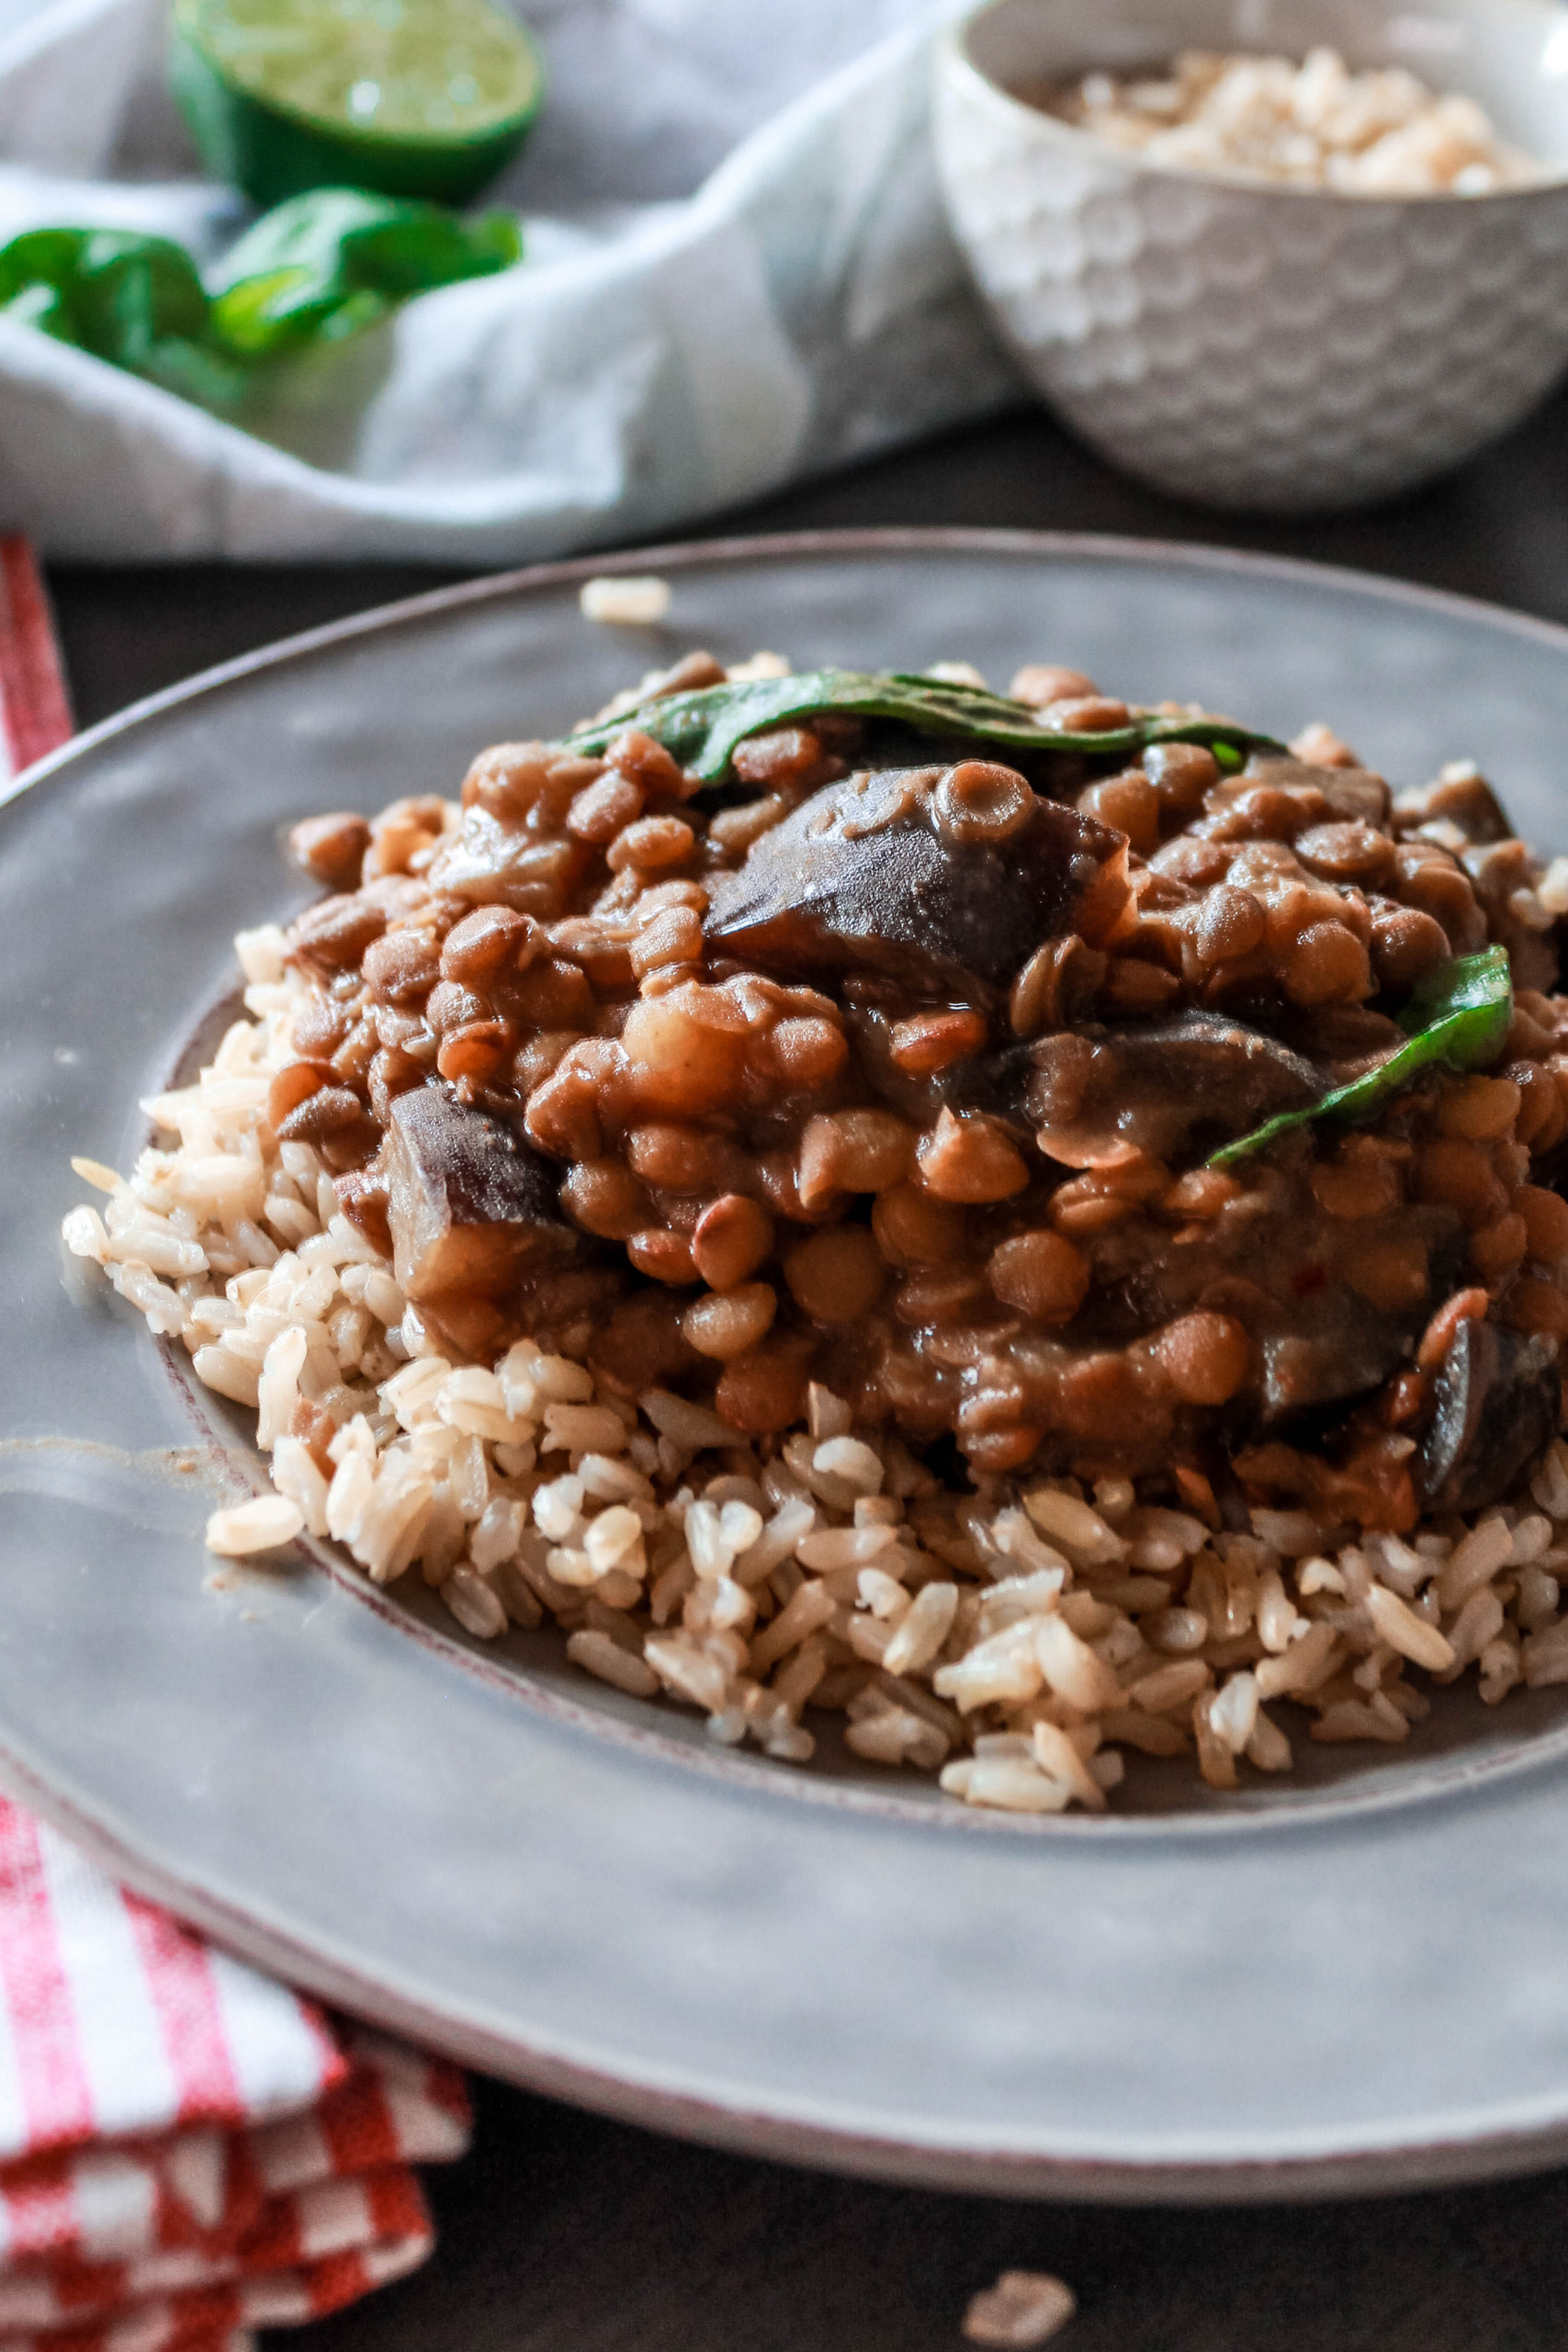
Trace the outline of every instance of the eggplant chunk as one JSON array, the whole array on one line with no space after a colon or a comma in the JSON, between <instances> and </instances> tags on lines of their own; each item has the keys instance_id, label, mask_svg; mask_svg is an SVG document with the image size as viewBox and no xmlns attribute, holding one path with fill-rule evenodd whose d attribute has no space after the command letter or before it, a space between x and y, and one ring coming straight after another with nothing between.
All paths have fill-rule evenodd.
<instances>
[{"instance_id":1,"label":"eggplant chunk","mask_svg":"<svg viewBox=\"0 0 1568 2352\"><path fill-rule=\"evenodd\" d=\"M1040 1149L1072 1165L1092 1166L1139 1148L1168 1160L1190 1150L1195 1137L1219 1144L1280 1113L1301 1109L1322 1094L1324 1082L1314 1065L1268 1035L1210 1012L1188 1012L1160 1021L1057 1033L1032 1047L1023 1104L1039 1131Z\"/></svg>"},{"instance_id":2,"label":"eggplant chunk","mask_svg":"<svg viewBox=\"0 0 1568 2352\"><path fill-rule=\"evenodd\" d=\"M1066 805L1042 798L1016 773L966 762L955 767L864 771L820 789L754 844L738 871L712 879L706 936L750 962L789 973L875 973L897 979L920 991L973 995L1004 987L1043 940L1082 927L1107 929L1126 898L1124 838ZM952 822L953 786L983 766L991 776L1011 778L998 838L985 840L978 826Z\"/></svg>"},{"instance_id":3,"label":"eggplant chunk","mask_svg":"<svg viewBox=\"0 0 1568 2352\"><path fill-rule=\"evenodd\" d=\"M423 1301L459 1293L502 1294L529 1273L559 1264L579 1253L576 1235L558 1213L558 1173L505 1123L457 1101L445 1087L425 1084L395 1098L381 1155L397 1279L410 1299Z\"/></svg>"},{"instance_id":4,"label":"eggplant chunk","mask_svg":"<svg viewBox=\"0 0 1568 2352\"><path fill-rule=\"evenodd\" d=\"M1427 1507L1467 1513L1485 1508L1509 1488L1532 1459L1543 1453L1557 1429L1562 1396L1561 1378L1547 1344L1493 1323L1471 1319L1460 1325L1435 1379L1433 1417L1416 1464L1422 1499Z\"/></svg>"}]
</instances>

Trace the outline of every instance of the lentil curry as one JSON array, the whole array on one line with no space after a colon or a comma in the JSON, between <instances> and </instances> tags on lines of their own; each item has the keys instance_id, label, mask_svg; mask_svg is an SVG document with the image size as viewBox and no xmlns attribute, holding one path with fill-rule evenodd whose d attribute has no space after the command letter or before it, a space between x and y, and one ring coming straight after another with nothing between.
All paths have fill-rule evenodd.
<instances>
[{"instance_id":1,"label":"lentil curry","mask_svg":"<svg viewBox=\"0 0 1568 2352\"><path fill-rule=\"evenodd\" d=\"M658 738L659 707L723 683L717 664L693 656L642 708L576 742L500 745L474 763L455 824L444 802L404 801L378 820L313 820L294 837L303 862L340 889L299 922L288 951L314 985L268 1107L279 1136L320 1145L353 1217L392 1253L398 1279L446 1344L477 1357L592 1317L592 1364L631 1396L658 1385L700 1398L748 1438L794 1427L814 1378L850 1401L854 1418L983 1472L1145 1477L1189 1499L1227 1489L1351 1499L1362 1522L1405 1530L1440 1488L1489 1501L1555 1427L1554 1346L1568 1316L1551 1272L1568 1238L1568 1211L1549 1179L1568 1121L1551 920L1529 888L1538 870L1481 780L1462 775L1401 802L1321 729L1290 752L1164 712L1167 738L1134 754L1055 745L1136 736L1146 721L1070 672L1031 670L1013 683L1028 750L829 710L739 741L712 798ZM1404 1042L1394 1015L1421 981L1494 941L1508 949L1517 1002L1495 1070L1427 1074L1356 1130L1311 1124L1247 1162L1211 1167L1217 1148L1375 1067ZM1495 1326L1512 1408L1478 1464L1436 1408L1479 1322Z\"/></svg>"},{"instance_id":2,"label":"lentil curry","mask_svg":"<svg viewBox=\"0 0 1568 2352\"><path fill-rule=\"evenodd\" d=\"M849 1746L874 1761L940 1766L953 1794L1030 1811L1105 1802L1124 1747L1197 1754L1214 1785L1291 1760L1266 1699L1312 1705L1318 1737L1401 1740L1427 1702L1404 1674L1481 1665L1483 1695L1568 1676L1557 1571L1568 1559L1558 1349L1568 1329L1568 999L1555 993L1566 866L1541 867L1471 765L1398 797L1322 724L1285 746L1190 707L1134 711L1070 669L1032 666L998 697L973 675L792 677L770 656L731 673L697 652L563 741L498 744L474 761L457 804L431 796L300 823L293 854L329 891L288 931L244 937L250 1010L196 1087L152 1106L183 1145L145 1154L132 1183L78 1162L112 1197L66 1227L217 1388L258 1407L280 1497L224 1515L223 1550L331 1532L383 1581L415 1563L476 1634L554 1614L579 1662L624 1689L702 1705L716 1736L807 1756L807 1703L847 1714Z\"/></svg>"}]
</instances>

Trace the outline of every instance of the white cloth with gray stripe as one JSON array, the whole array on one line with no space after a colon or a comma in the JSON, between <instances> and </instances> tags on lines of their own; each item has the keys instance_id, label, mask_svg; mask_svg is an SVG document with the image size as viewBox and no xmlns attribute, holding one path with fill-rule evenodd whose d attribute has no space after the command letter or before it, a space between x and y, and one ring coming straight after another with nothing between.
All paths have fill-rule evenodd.
<instances>
[{"instance_id":1,"label":"white cloth with gray stripe","mask_svg":"<svg viewBox=\"0 0 1568 2352\"><path fill-rule=\"evenodd\" d=\"M236 425L22 325L0 320L0 525L27 530L47 553L88 559L412 557L477 564L533 560L661 531L998 406L1018 383L985 323L944 223L926 125L931 0L531 0L552 84L536 141L491 198L525 211L531 259L520 269L425 295L355 344L293 364ZM164 0L0 0L0 241L29 225L93 221L170 232L209 255L242 220L235 198L202 181L162 83Z\"/></svg>"}]
</instances>

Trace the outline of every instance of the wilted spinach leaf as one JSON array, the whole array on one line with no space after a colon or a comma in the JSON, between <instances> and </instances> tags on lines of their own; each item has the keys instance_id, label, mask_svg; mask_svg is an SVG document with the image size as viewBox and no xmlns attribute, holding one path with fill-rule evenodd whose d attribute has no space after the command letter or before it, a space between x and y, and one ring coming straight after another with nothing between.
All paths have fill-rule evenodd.
<instances>
[{"instance_id":1,"label":"wilted spinach leaf","mask_svg":"<svg viewBox=\"0 0 1568 2352\"><path fill-rule=\"evenodd\" d=\"M1376 1068L1328 1093L1306 1110L1280 1114L1213 1155L1208 1165L1224 1168L1265 1148L1281 1135L1325 1117L1349 1122L1369 1118L1428 1069L1442 1065L1460 1070L1480 1069L1496 1059L1502 1050L1514 1009L1510 968L1506 948L1496 946L1447 964L1421 983L1398 1018L1410 1039Z\"/></svg>"},{"instance_id":2,"label":"wilted spinach leaf","mask_svg":"<svg viewBox=\"0 0 1568 2352\"><path fill-rule=\"evenodd\" d=\"M354 332L414 294L510 266L522 256L521 231L514 216L496 211L468 220L427 204L397 200L349 189L313 191L282 204L258 220L209 275L213 333L225 348L249 358L264 357Z\"/></svg>"},{"instance_id":3,"label":"wilted spinach leaf","mask_svg":"<svg viewBox=\"0 0 1568 2352\"><path fill-rule=\"evenodd\" d=\"M572 749L587 753L602 753L621 728L633 727L656 739L690 772L712 783L726 780L736 746L753 734L835 712L897 722L919 732L961 738L1038 752L1055 750L1122 756L1161 742L1179 741L1232 750L1238 766L1248 749L1282 750L1272 739L1221 719L1146 718L1111 730L1071 733L1043 728L1031 707L985 691L904 673L863 673L826 668L796 675L739 682L652 699L609 720L579 730L569 739Z\"/></svg>"},{"instance_id":4,"label":"wilted spinach leaf","mask_svg":"<svg viewBox=\"0 0 1568 2352\"><path fill-rule=\"evenodd\" d=\"M414 294L508 267L522 256L522 232L514 216L496 211L467 220L431 205L344 189L323 189L292 198L255 221L204 281L190 255L173 241L130 231L62 227L25 232L0 249L0 313L214 408L233 404L273 360L357 333Z\"/></svg>"}]
</instances>

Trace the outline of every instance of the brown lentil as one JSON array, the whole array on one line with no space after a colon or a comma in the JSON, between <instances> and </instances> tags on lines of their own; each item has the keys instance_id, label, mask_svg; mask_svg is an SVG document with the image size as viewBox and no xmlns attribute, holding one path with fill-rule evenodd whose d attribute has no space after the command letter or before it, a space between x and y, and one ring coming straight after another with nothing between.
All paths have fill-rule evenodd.
<instances>
[{"instance_id":1,"label":"brown lentil","mask_svg":"<svg viewBox=\"0 0 1568 2352\"><path fill-rule=\"evenodd\" d=\"M1078 670L1054 664L1025 664L1014 673L1009 691L1012 698L1038 708L1070 698L1093 696L1098 691L1093 681Z\"/></svg>"},{"instance_id":2,"label":"brown lentil","mask_svg":"<svg viewBox=\"0 0 1568 2352\"><path fill-rule=\"evenodd\" d=\"M365 855L371 841L370 824L362 815L342 812L305 820L292 828L288 837L289 853L298 864L316 880L334 891L351 890L360 879Z\"/></svg>"},{"instance_id":3,"label":"brown lentil","mask_svg":"<svg viewBox=\"0 0 1568 2352\"><path fill-rule=\"evenodd\" d=\"M808 784L823 781L824 748L819 734L807 727L789 727L748 738L738 744L732 760L735 775L743 781L774 790L784 786L802 789Z\"/></svg>"},{"instance_id":4,"label":"brown lentil","mask_svg":"<svg viewBox=\"0 0 1568 2352\"><path fill-rule=\"evenodd\" d=\"M894 1024L890 1038L891 1057L899 1069L910 1075L932 1075L977 1053L987 1043L989 1028L984 1015L968 1010L921 1014Z\"/></svg>"},{"instance_id":5,"label":"brown lentil","mask_svg":"<svg viewBox=\"0 0 1568 2352\"><path fill-rule=\"evenodd\" d=\"M644 818L627 825L614 837L606 854L606 863L613 874L632 868L643 871L660 871L687 863L694 850L694 835L684 820L670 816Z\"/></svg>"},{"instance_id":6,"label":"brown lentil","mask_svg":"<svg viewBox=\"0 0 1568 2352\"><path fill-rule=\"evenodd\" d=\"M1018 771L988 762L966 761L946 772L931 798L932 822L940 836L959 844L1001 842L1010 838L1032 818L1036 803L1034 795Z\"/></svg>"},{"instance_id":7,"label":"brown lentil","mask_svg":"<svg viewBox=\"0 0 1568 2352\"><path fill-rule=\"evenodd\" d=\"M643 730L629 728L622 729L611 741L606 756L612 767L637 784L647 797L682 797L686 783L679 765L666 749Z\"/></svg>"},{"instance_id":8,"label":"brown lentil","mask_svg":"<svg viewBox=\"0 0 1568 2352\"><path fill-rule=\"evenodd\" d=\"M1084 813L1125 834L1134 852L1147 856L1159 845L1162 799L1150 779L1140 770L1132 770L1088 787L1077 797L1077 806Z\"/></svg>"},{"instance_id":9,"label":"brown lentil","mask_svg":"<svg viewBox=\"0 0 1568 2352\"><path fill-rule=\"evenodd\" d=\"M1027 1188L1030 1174L1019 1150L1001 1129L982 1116L971 1115L960 1120L944 1108L934 1129L921 1141L917 1153L922 1182L941 1200L966 1204L980 1204L1004 1200Z\"/></svg>"},{"instance_id":10,"label":"brown lentil","mask_svg":"<svg viewBox=\"0 0 1568 2352\"><path fill-rule=\"evenodd\" d=\"M1475 1142L1493 1141L1508 1134L1515 1125L1522 1101L1519 1088L1511 1079L1475 1075L1461 1078L1444 1091L1438 1106L1438 1125L1442 1135Z\"/></svg>"},{"instance_id":11,"label":"brown lentil","mask_svg":"<svg viewBox=\"0 0 1568 2352\"><path fill-rule=\"evenodd\" d=\"M856 1225L829 1226L792 1248L784 1261L784 1278L797 1306L813 1321L830 1326L853 1324L869 1313L882 1294L887 1272L871 1229Z\"/></svg>"},{"instance_id":12,"label":"brown lentil","mask_svg":"<svg viewBox=\"0 0 1568 2352\"><path fill-rule=\"evenodd\" d=\"M1252 1345L1245 1328L1233 1318L1219 1314L1196 1312L1167 1326L1154 1344L1161 1367L1175 1391L1188 1403L1215 1408L1229 1401L1245 1384L1252 1366Z\"/></svg>"},{"instance_id":13,"label":"brown lentil","mask_svg":"<svg viewBox=\"0 0 1568 2352\"><path fill-rule=\"evenodd\" d=\"M1524 1221L1529 1256L1543 1264L1555 1265L1568 1258L1568 1204L1560 1193L1534 1185L1524 1185L1515 1193L1513 1206Z\"/></svg>"},{"instance_id":14,"label":"brown lentil","mask_svg":"<svg viewBox=\"0 0 1568 2352\"><path fill-rule=\"evenodd\" d=\"M741 1194L730 1193L711 1203L704 1211L691 1236L692 1257L699 1275L716 1291L726 1291L742 1283L770 1257L773 1244L773 1221L765 1209Z\"/></svg>"},{"instance_id":15,"label":"brown lentil","mask_svg":"<svg viewBox=\"0 0 1568 2352\"><path fill-rule=\"evenodd\" d=\"M523 968L539 950L545 935L540 926L530 918L502 905L482 907L459 919L447 933L441 947L440 972L442 978L481 990L495 982L507 968Z\"/></svg>"},{"instance_id":16,"label":"brown lentil","mask_svg":"<svg viewBox=\"0 0 1568 2352\"><path fill-rule=\"evenodd\" d=\"M682 1330L688 1342L703 1355L724 1362L743 1354L759 1344L773 1324L777 1306L776 1295L768 1283L748 1283L725 1291L711 1291L688 1307L682 1320Z\"/></svg>"},{"instance_id":17,"label":"brown lentil","mask_svg":"<svg viewBox=\"0 0 1568 2352\"><path fill-rule=\"evenodd\" d=\"M1371 956L1379 984L1386 989L1406 992L1449 957L1450 951L1447 934L1433 915L1416 908L1396 906L1383 900L1372 912Z\"/></svg>"},{"instance_id":18,"label":"brown lentil","mask_svg":"<svg viewBox=\"0 0 1568 2352\"><path fill-rule=\"evenodd\" d=\"M810 1210L838 1193L882 1193L900 1183L913 1167L916 1137L906 1123L891 1113L869 1109L818 1115L809 1120L801 1137L798 1188L801 1204Z\"/></svg>"},{"instance_id":19,"label":"brown lentil","mask_svg":"<svg viewBox=\"0 0 1568 2352\"><path fill-rule=\"evenodd\" d=\"M1013 983L1009 1001L1009 1022L1016 1037L1030 1037L1048 1027L1066 1026L1087 1012L1106 977L1107 958L1102 951L1091 949L1075 933L1045 944L1031 956Z\"/></svg>"},{"instance_id":20,"label":"brown lentil","mask_svg":"<svg viewBox=\"0 0 1568 2352\"><path fill-rule=\"evenodd\" d=\"M994 1250L987 1268L990 1284L998 1298L1047 1326L1069 1322L1082 1305L1090 1283L1089 1264L1069 1240L1047 1228L1015 1235Z\"/></svg>"},{"instance_id":21,"label":"brown lentil","mask_svg":"<svg viewBox=\"0 0 1568 2352\"><path fill-rule=\"evenodd\" d=\"M766 1057L786 1087L813 1088L828 1084L840 1073L848 1060L848 1046L841 1031L834 1022L816 1015L780 1021L766 1039Z\"/></svg>"},{"instance_id":22,"label":"brown lentil","mask_svg":"<svg viewBox=\"0 0 1568 2352\"><path fill-rule=\"evenodd\" d=\"M899 1183L879 1193L872 1209L872 1227L879 1246L890 1264L900 1267L949 1265L965 1253L966 1221L961 1208L942 1200L918 1183Z\"/></svg>"},{"instance_id":23,"label":"brown lentil","mask_svg":"<svg viewBox=\"0 0 1568 2352\"><path fill-rule=\"evenodd\" d=\"M586 786L573 797L566 818L567 830L577 838L594 844L608 844L625 829L633 825L641 814L645 796L642 786L632 777L614 769Z\"/></svg>"}]
</instances>

